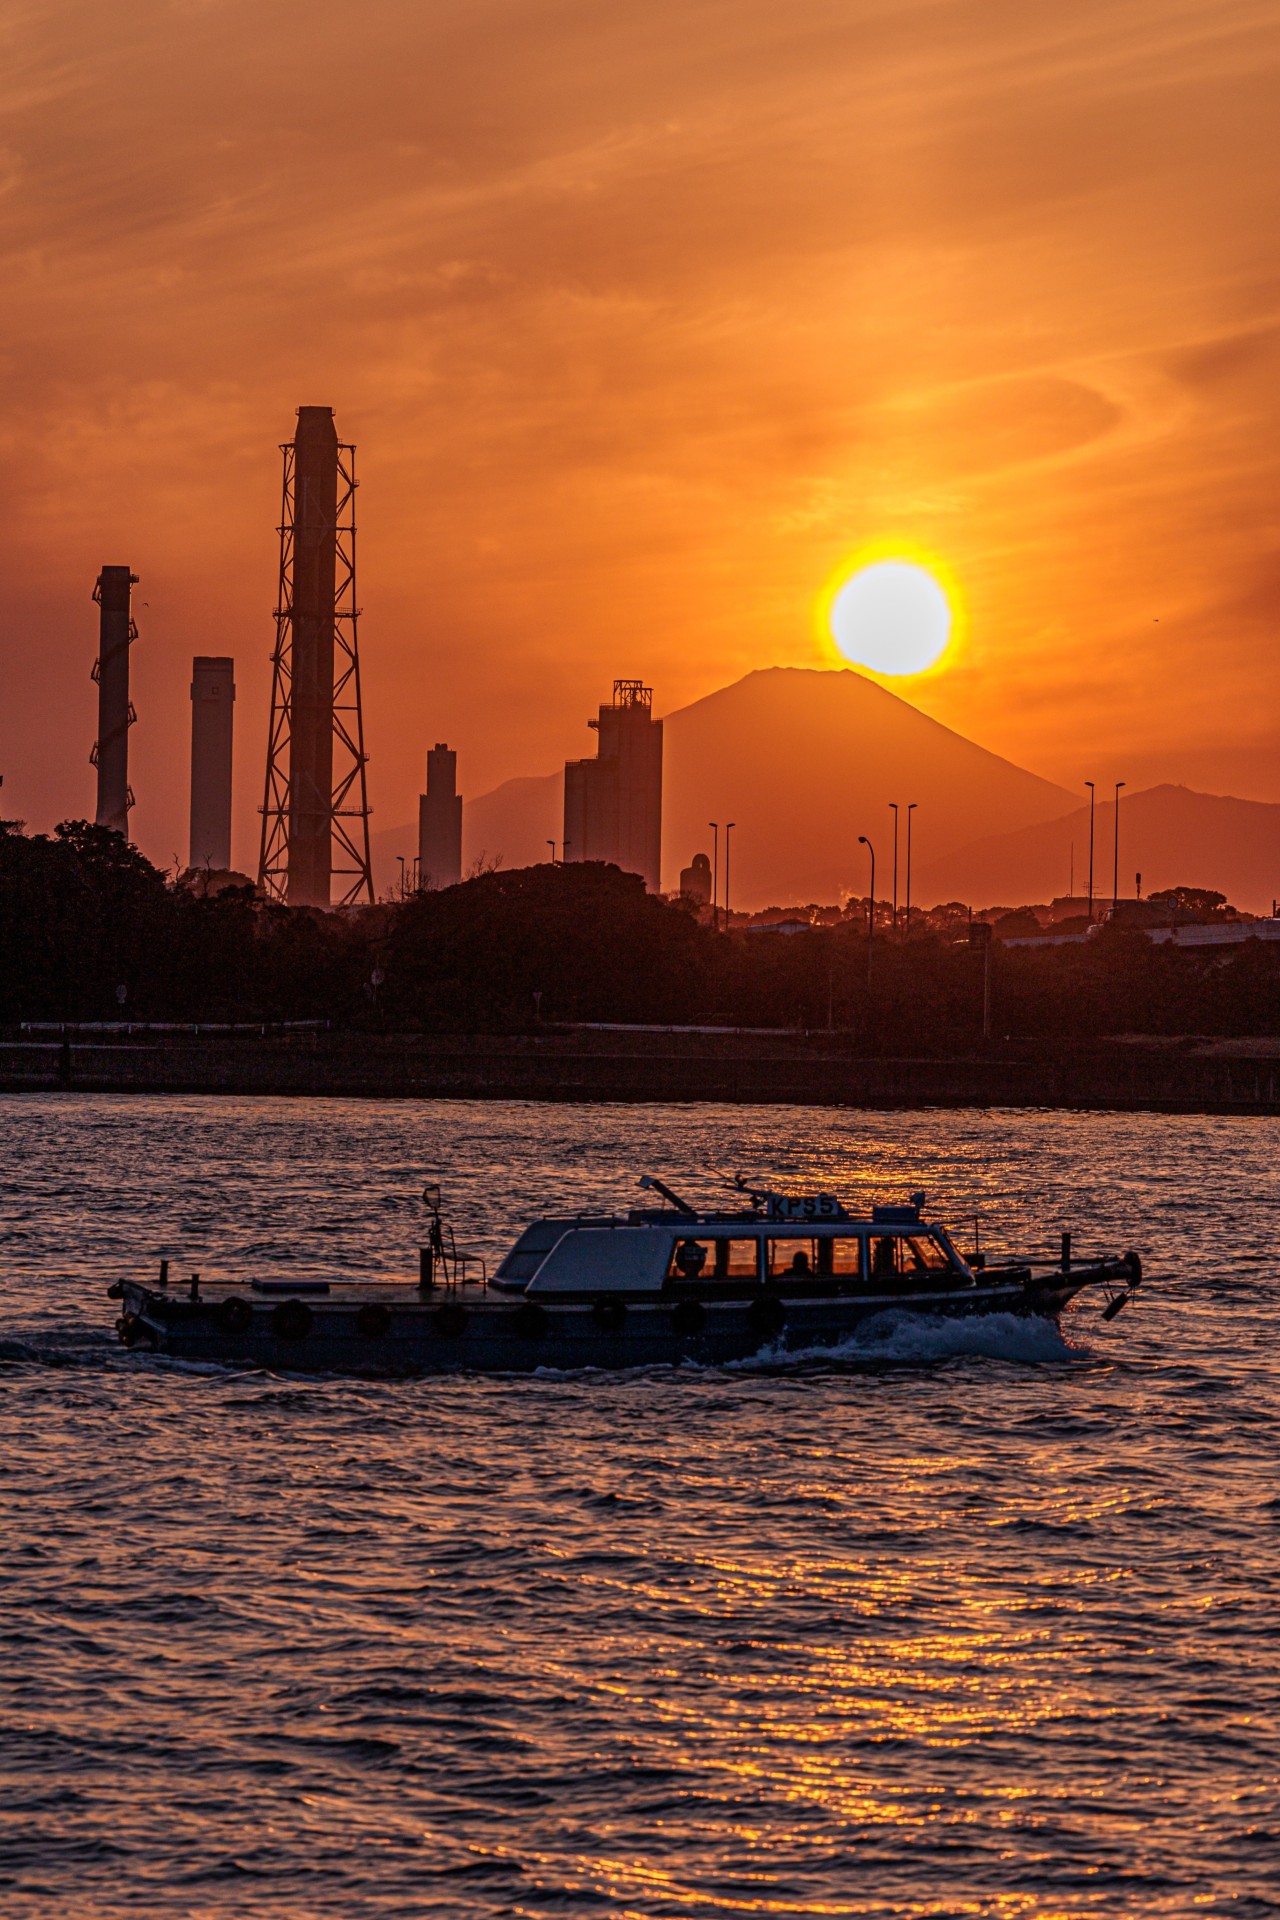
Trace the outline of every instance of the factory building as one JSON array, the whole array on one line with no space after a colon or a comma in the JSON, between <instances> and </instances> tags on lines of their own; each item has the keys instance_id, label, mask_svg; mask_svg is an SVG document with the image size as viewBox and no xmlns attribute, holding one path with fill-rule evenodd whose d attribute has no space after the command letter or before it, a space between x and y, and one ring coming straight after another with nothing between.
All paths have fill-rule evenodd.
<instances>
[{"instance_id":1,"label":"factory building","mask_svg":"<svg viewBox=\"0 0 1280 1920\"><path fill-rule=\"evenodd\" d=\"M231 868L231 834L234 686L234 660L229 657L197 656L193 661L191 689L192 728L189 867L194 870L220 872Z\"/></svg>"},{"instance_id":2,"label":"factory building","mask_svg":"<svg viewBox=\"0 0 1280 1920\"><path fill-rule=\"evenodd\" d=\"M641 875L651 892L660 889L663 724L652 715L652 689L635 680L614 681L613 704L600 706L598 717L588 723L598 734L597 757L565 763L563 856L566 861L604 861Z\"/></svg>"},{"instance_id":3,"label":"factory building","mask_svg":"<svg viewBox=\"0 0 1280 1920\"><path fill-rule=\"evenodd\" d=\"M128 836L128 812L135 802L128 780L128 733L137 718L129 694L129 650L138 633L131 616L131 588L138 578L128 566L103 566L93 596L100 608L100 644L92 675L99 690L99 725L91 760L97 771L96 824Z\"/></svg>"},{"instance_id":4,"label":"factory building","mask_svg":"<svg viewBox=\"0 0 1280 1920\"><path fill-rule=\"evenodd\" d=\"M456 788L456 752L443 743L437 743L428 753L426 791L419 802L419 884L424 887L443 888L458 884L462 876L462 823L463 801Z\"/></svg>"}]
</instances>

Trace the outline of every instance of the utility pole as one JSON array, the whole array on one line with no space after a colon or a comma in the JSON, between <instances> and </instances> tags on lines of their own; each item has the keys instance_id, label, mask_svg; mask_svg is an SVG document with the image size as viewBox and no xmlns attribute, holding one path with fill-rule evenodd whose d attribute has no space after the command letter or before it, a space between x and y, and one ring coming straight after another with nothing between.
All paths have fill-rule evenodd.
<instances>
[{"instance_id":1,"label":"utility pole","mask_svg":"<svg viewBox=\"0 0 1280 1920\"><path fill-rule=\"evenodd\" d=\"M1119 780L1115 785L1114 851L1113 882L1113 920L1118 908L1119 837L1119 793L1127 783Z\"/></svg>"},{"instance_id":2,"label":"utility pole","mask_svg":"<svg viewBox=\"0 0 1280 1920\"><path fill-rule=\"evenodd\" d=\"M906 868L904 932L908 938L910 929L911 895L912 833L912 817L918 803L909 803L907 810L906 853Z\"/></svg>"},{"instance_id":3,"label":"utility pole","mask_svg":"<svg viewBox=\"0 0 1280 1920\"><path fill-rule=\"evenodd\" d=\"M899 803L888 803L894 816L893 835L893 871L892 894L892 932L896 937L897 929L898 894L899 809Z\"/></svg>"},{"instance_id":4,"label":"utility pole","mask_svg":"<svg viewBox=\"0 0 1280 1920\"><path fill-rule=\"evenodd\" d=\"M1090 791L1089 846L1088 883L1088 919L1091 927L1093 923L1094 871L1094 826L1096 791L1094 782L1090 780L1084 783Z\"/></svg>"},{"instance_id":5,"label":"utility pole","mask_svg":"<svg viewBox=\"0 0 1280 1920\"><path fill-rule=\"evenodd\" d=\"M725 926L726 933L731 930L730 900L729 884L730 880L730 835L736 823L730 822L725 824L725 873L724 896Z\"/></svg>"},{"instance_id":6,"label":"utility pole","mask_svg":"<svg viewBox=\"0 0 1280 1920\"><path fill-rule=\"evenodd\" d=\"M714 931L718 931L718 861L719 823L709 822L714 834L713 849L712 926Z\"/></svg>"},{"instance_id":7,"label":"utility pole","mask_svg":"<svg viewBox=\"0 0 1280 1920\"><path fill-rule=\"evenodd\" d=\"M983 955L983 1041L989 1041L991 1034L991 956L993 941L993 929L988 921L971 921L968 934L970 948L980 948Z\"/></svg>"}]
</instances>

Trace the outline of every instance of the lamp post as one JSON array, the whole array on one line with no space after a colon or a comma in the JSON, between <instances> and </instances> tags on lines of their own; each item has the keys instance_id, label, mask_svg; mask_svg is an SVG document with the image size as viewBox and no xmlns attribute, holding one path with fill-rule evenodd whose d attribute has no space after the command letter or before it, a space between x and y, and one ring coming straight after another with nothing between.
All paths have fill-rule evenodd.
<instances>
[{"instance_id":1,"label":"lamp post","mask_svg":"<svg viewBox=\"0 0 1280 1920\"><path fill-rule=\"evenodd\" d=\"M1119 792L1128 783L1118 780L1115 784L1114 805L1115 809L1114 828L1113 904L1113 920L1118 906L1119 840Z\"/></svg>"},{"instance_id":2,"label":"lamp post","mask_svg":"<svg viewBox=\"0 0 1280 1920\"><path fill-rule=\"evenodd\" d=\"M730 902L729 884L730 880L730 835L736 823L730 822L725 824L725 873L724 896L725 926L726 933L731 930Z\"/></svg>"},{"instance_id":3,"label":"lamp post","mask_svg":"<svg viewBox=\"0 0 1280 1920\"><path fill-rule=\"evenodd\" d=\"M911 898L912 825L912 817L918 803L909 803L907 810L906 849L905 901L904 920L904 932L909 938L910 924Z\"/></svg>"},{"instance_id":4,"label":"lamp post","mask_svg":"<svg viewBox=\"0 0 1280 1920\"><path fill-rule=\"evenodd\" d=\"M893 837L892 920L891 925L892 932L896 935L897 927L898 895L898 859L899 837L899 803L888 803L894 816Z\"/></svg>"},{"instance_id":5,"label":"lamp post","mask_svg":"<svg viewBox=\"0 0 1280 1920\"><path fill-rule=\"evenodd\" d=\"M875 889L875 872L876 858L873 844L867 836L859 835L859 844L866 846L870 856L870 895L868 903L867 947L866 960L867 984L870 987L872 947L874 935Z\"/></svg>"},{"instance_id":6,"label":"lamp post","mask_svg":"<svg viewBox=\"0 0 1280 1920\"><path fill-rule=\"evenodd\" d=\"M405 873L406 861L406 857L402 855L396 855L400 869L400 897L402 904L406 898L406 877Z\"/></svg>"},{"instance_id":7,"label":"lamp post","mask_svg":"<svg viewBox=\"0 0 1280 1920\"><path fill-rule=\"evenodd\" d=\"M709 822L714 834L713 849L712 927L714 931L718 931L718 857L719 823Z\"/></svg>"},{"instance_id":8,"label":"lamp post","mask_svg":"<svg viewBox=\"0 0 1280 1920\"><path fill-rule=\"evenodd\" d=\"M1088 888L1088 919L1091 927L1093 923L1094 867L1094 826L1096 793L1094 781L1090 780L1084 783L1090 792L1089 845Z\"/></svg>"},{"instance_id":9,"label":"lamp post","mask_svg":"<svg viewBox=\"0 0 1280 1920\"><path fill-rule=\"evenodd\" d=\"M550 864L556 864L556 841L549 838L546 842L551 851L550 856Z\"/></svg>"}]
</instances>

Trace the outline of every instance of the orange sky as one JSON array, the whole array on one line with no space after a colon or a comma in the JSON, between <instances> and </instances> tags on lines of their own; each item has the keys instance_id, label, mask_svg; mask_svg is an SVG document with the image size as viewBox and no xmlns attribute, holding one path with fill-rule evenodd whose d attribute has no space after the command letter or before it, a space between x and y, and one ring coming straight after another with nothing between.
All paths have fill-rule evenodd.
<instances>
[{"instance_id":1,"label":"orange sky","mask_svg":"<svg viewBox=\"0 0 1280 1920\"><path fill-rule=\"evenodd\" d=\"M364 0L359 9L333 0L16 0L0 26L5 508L0 751L4 811L39 825L93 808L95 577L100 563L128 561L141 576L132 767L135 837L162 863L185 849L190 655L229 651L237 658L238 860L255 857L275 585L278 453L299 402L329 404L360 454L362 640L375 827L410 819L429 742L456 743L466 792L591 750L585 722L617 674L644 675L667 711L763 664L820 664L810 606L843 553L898 532L939 552L967 591L971 635L951 671L893 688L959 730L1053 780L1163 778L1280 800L1276 626L1280 586L1280 274L1276 262L1280 32L1273 0L989 0L969 5L856 0Z\"/></svg>"}]
</instances>

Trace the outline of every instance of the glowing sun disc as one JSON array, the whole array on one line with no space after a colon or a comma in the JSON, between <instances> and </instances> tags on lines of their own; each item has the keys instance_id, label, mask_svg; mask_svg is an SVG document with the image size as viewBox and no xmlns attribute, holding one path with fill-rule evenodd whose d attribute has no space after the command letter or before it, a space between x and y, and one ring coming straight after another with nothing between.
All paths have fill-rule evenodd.
<instances>
[{"instance_id":1,"label":"glowing sun disc","mask_svg":"<svg viewBox=\"0 0 1280 1920\"><path fill-rule=\"evenodd\" d=\"M934 665L946 649L951 636L952 611L946 592L930 571L909 561L886 559L862 567L841 586L830 603L829 622L834 643L846 660L880 674L896 676L920 673Z\"/></svg>"}]
</instances>

